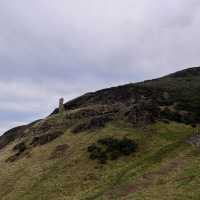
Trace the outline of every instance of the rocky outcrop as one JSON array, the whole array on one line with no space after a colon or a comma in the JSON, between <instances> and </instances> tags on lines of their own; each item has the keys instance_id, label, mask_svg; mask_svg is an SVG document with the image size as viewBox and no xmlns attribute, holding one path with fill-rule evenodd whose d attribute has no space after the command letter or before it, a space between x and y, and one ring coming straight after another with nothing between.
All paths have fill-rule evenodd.
<instances>
[{"instance_id":1,"label":"rocky outcrop","mask_svg":"<svg viewBox=\"0 0 200 200\"><path fill-rule=\"evenodd\" d=\"M75 126L72 130L73 133L77 133L87 131L93 131L99 128L103 128L106 124L107 123L112 120L112 117L108 115L104 115L96 117L90 119Z\"/></svg>"}]
</instances>

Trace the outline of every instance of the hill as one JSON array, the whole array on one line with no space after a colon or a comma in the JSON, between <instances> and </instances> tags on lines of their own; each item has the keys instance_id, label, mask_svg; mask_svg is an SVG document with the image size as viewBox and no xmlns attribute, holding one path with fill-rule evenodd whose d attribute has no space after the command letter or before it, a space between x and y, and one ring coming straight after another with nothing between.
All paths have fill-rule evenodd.
<instances>
[{"instance_id":1,"label":"hill","mask_svg":"<svg viewBox=\"0 0 200 200\"><path fill-rule=\"evenodd\" d=\"M0 200L31 200L36 199L61 200L120 199L118 200L141 199L155 200L166 199L199 199L200 193L199 185L200 177L200 158L199 154L200 138L199 134L200 100L200 67L196 67L177 72L157 79L105 89L92 93L88 93L64 104L64 112L59 113L59 108L55 109L48 117L23 126L17 127L6 132L0 139Z\"/></svg>"}]
</instances>

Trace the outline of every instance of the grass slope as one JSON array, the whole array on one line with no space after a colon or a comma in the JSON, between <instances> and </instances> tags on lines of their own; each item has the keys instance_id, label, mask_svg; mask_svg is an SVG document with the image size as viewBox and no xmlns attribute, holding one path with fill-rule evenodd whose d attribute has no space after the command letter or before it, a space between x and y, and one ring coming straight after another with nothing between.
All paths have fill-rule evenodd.
<instances>
[{"instance_id":1,"label":"grass slope","mask_svg":"<svg viewBox=\"0 0 200 200\"><path fill-rule=\"evenodd\" d=\"M12 147L20 141L16 141L0 151L0 200L63 200L105 200L110 199L123 200L136 199L134 200L178 199L182 200L187 199L200 199L200 190L199 186L200 180L200 159L199 152L196 148L186 144L186 139L194 133L194 128L183 124L174 123L166 124L160 122L142 129L134 128L131 125L119 122L115 122L109 124L104 128L95 132L87 132L78 134L74 134L67 130L64 135L45 145L35 147L24 157L12 163L6 163L5 160L13 154ZM121 158L116 161L110 161L105 165L101 165L94 161L88 159L87 147L101 138L109 137L122 138L125 136L136 141L139 145L138 152L130 156ZM53 159L50 159L53 152L57 146L66 143L69 147L66 151Z\"/></svg>"}]
</instances>

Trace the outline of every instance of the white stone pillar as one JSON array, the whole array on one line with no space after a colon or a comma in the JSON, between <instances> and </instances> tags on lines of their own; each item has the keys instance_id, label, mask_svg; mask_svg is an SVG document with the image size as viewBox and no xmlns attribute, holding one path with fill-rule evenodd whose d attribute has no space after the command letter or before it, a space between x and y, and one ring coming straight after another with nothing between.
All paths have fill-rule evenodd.
<instances>
[{"instance_id":1,"label":"white stone pillar","mask_svg":"<svg viewBox=\"0 0 200 200\"><path fill-rule=\"evenodd\" d=\"M63 113L64 111L64 98L60 98L59 101L59 113Z\"/></svg>"}]
</instances>

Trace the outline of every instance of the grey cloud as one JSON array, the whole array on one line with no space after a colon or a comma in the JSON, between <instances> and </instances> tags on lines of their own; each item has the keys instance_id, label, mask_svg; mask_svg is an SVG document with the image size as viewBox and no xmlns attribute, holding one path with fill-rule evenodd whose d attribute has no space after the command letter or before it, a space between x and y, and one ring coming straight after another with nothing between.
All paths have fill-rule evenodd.
<instances>
[{"instance_id":1,"label":"grey cloud","mask_svg":"<svg viewBox=\"0 0 200 200\"><path fill-rule=\"evenodd\" d=\"M68 100L86 92L110 86L153 78L189 66L199 65L200 61L198 53L200 49L199 39L200 31L200 2L196 0L171 0L167 1L147 0L134 1L130 0L123 1L119 0L87 0L83 1L79 0L70 1L62 0L57 1L39 0L0 0L0 7L0 116L2 127L7 127L8 122L26 122L30 120L31 116L40 117L47 115L57 104L57 99L62 95ZM4 121L2 116L13 111L13 115L9 115L11 120Z\"/></svg>"}]
</instances>

